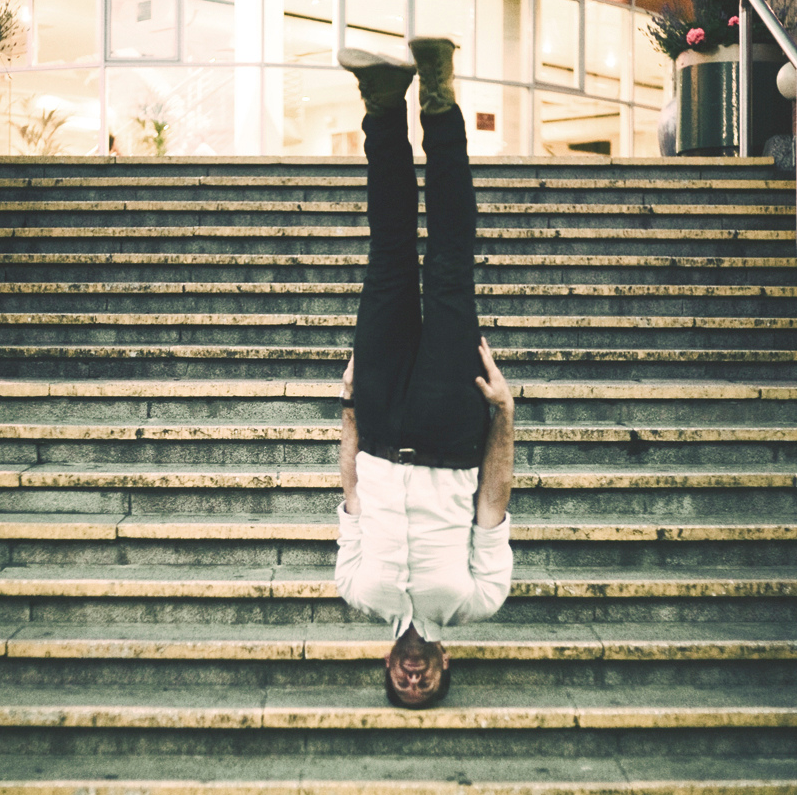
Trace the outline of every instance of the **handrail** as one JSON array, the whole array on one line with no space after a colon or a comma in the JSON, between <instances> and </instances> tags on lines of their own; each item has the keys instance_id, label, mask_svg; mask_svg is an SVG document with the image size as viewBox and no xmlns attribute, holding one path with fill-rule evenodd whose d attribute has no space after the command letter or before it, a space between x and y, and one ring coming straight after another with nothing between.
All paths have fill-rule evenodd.
<instances>
[{"instance_id":1,"label":"handrail","mask_svg":"<svg viewBox=\"0 0 797 795\"><path fill-rule=\"evenodd\" d=\"M756 12L783 51L793 66L797 69L797 45L765 0L740 0L739 7L740 44L739 89L740 124L739 137L739 153L741 157L748 157L750 148L750 132L752 125L752 106L751 97L752 75L752 9ZM797 167L797 150L794 155Z\"/></svg>"}]
</instances>

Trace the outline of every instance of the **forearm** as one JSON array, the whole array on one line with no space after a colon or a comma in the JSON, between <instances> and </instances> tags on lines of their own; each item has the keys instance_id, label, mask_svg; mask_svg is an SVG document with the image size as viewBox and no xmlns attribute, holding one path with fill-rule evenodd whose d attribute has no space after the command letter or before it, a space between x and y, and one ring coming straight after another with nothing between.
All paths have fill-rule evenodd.
<instances>
[{"instance_id":1,"label":"forearm","mask_svg":"<svg viewBox=\"0 0 797 795\"><path fill-rule=\"evenodd\" d=\"M340 467L341 479L346 505L346 513L358 516L360 512L360 504L357 492L356 456L359 451L357 425L356 427L355 408L344 408L342 412L342 423L340 453Z\"/></svg>"},{"instance_id":2,"label":"forearm","mask_svg":"<svg viewBox=\"0 0 797 795\"><path fill-rule=\"evenodd\" d=\"M514 405L511 399L498 406L493 417L489 431L479 476L479 490L477 504L476 521L479 526L485 528L495 527L503 520L510 498L514 464Z\"/></svg>"}]
</instances>

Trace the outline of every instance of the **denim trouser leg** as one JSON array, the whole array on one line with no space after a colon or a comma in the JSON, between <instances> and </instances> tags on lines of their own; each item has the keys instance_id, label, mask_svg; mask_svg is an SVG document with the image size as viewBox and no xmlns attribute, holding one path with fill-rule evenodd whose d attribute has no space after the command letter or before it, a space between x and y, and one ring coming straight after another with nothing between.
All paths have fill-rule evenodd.
<instances>
[{"instance_id":1,"label":"denim trouser leg","mask_svg":"<svg viewBox=\"0 0 797 795\"><path fill-rule=\"evenodd\" d=\"M362 292L354 341L356 410L358 428L361 438L393 447L401 447L401 429L405 398L421 334L421 320L417 239L418 190L411 147L408 140L406 103L382 117L365 116L362 127L366 135L365 150L368 161L368 217L370 228L369 261Z\"/></svg>"},{"instance_id":2,"label":"denim trouser leg","mask_svg":"<svg viewBox=\"0 0 797 795\"><path fill-rule=\"evenodd\" d=\"M436 455L480 460L489 420L488 405L473 381L483 370L478 352L479 330L474 297L473 249L475 237L476 205L468 159L464 122L459 108L434 116L421 115L427 159L426 180L427 253L424 262L423 321L421 325L416 239L417 215L417 189L406 125L406 107L402 107L384 117L364 119L368 165L368 194L371 247L355 335L355 384L358 426L361 438L393 447L410 447Z\"/></svg>"}]
</instances>

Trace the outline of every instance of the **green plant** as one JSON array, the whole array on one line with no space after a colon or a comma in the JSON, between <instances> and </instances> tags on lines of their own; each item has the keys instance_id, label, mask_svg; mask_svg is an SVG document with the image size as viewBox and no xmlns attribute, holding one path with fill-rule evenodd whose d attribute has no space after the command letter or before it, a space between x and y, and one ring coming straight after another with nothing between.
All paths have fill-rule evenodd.
<instances>
[{"instance_id":1,"label":"green plant","mask_svg":"<svg viewBox=\"0 0 797 795\"><path fill-rule=\"evenodd\" d=\"M30 112L34 97L29 97L24 104L28 119L26 124L13 123L23 144L23 148L18 150L20 154L36 156L48 156L57 155L63 153L63 148L57 140L58 132L68 119L55 108L48 111L42 108L40 117L37 112Z\"/></svg>"},{"instance_id":2,"label":"green plant","mask_svg":"<svg viewBox=\"0 0 797 795\"><path fill-rule=\"evenodd\" d=\"M684 51L710 52L721 45L739 44L738 0L670 0L648 25L648 34L656 48L674 60ZM753 30L753 42L758 43L769 43L773 41L764 24L754 15ZM792 4L792 0L782 0L783 7L787 8ZM783 22L785 14L782 10L779 16Z\"/></svg>"},{"instance_id":3,"label":"green plant","mask_svg":"<svg viewBox=\"0 0 797 795\"><path fill-rule=\"evenodd\" d=\"M167 152L168 134L169 124L163 117L165 108L161 102L156 104L143 106L141 110L141 115L135 119L142 129L144 142L154 155L159 157L165 156Z\"/></svg>"},{"instance_id":4,"label":"green plant","mask_svg":"<svg viewBox=\"0 0 797 795\"><path fill-rule=\"evenodd\" d=\"M11 0L6 0L6 2L0 4L0 52L3 52L10 48L12 40L20 31L20 26L17 20Z\"/></svg>"}]
</instances>

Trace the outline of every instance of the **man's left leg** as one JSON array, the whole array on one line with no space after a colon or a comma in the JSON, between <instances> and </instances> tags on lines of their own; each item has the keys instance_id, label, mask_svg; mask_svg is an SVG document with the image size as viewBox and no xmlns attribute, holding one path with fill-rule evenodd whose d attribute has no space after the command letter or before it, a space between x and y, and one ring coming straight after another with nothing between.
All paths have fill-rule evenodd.
<instances>
[{"instance_id":1,"label":"man's left leg","mask_svg":"<svg viewBox=\"0 0 797 795\"><path fill-rule=\"evenodd\" d=\"M421 120L424 131L423 146L427 157L425 195L428 237L423 272L423 296L424 318L420 347L408 393L404 429L404 445L452 459L469 461L469 467L480 464L489 423L488 406L474 379L484 373L478 349L480 336L474 291L474 248L476 228L476 203L468 157L464 120L453 96L452 44L443 40L420 40L410 43L417 62L421 81Z\"/></svg>"}]
</instances>

